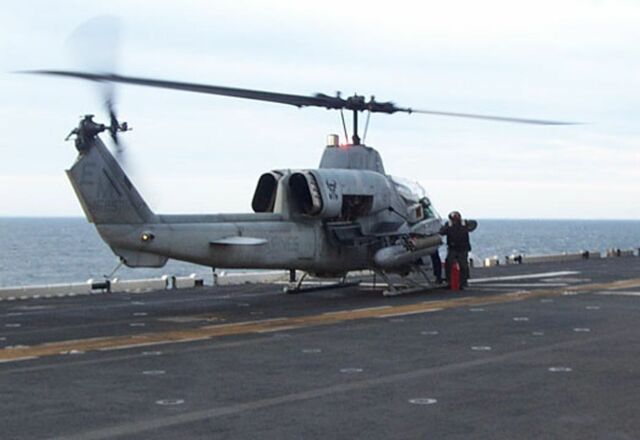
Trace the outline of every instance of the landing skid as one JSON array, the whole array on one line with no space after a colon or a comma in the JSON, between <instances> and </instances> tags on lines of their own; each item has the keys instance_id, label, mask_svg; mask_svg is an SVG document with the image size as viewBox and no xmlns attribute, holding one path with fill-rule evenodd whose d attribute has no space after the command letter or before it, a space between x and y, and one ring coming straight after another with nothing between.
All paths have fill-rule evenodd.
<instances>
[{"instance_id":1,"label":"landing skid","mask_svg":"<svg viewBox=\"0 0 640 440\"><path fill-rule=\"evenodd\" d=\"M375 271L375 273L381 277L387 285L387 289L383 290L383 296L395 296L412 293L418 293L435 287L435 285L432 281L427 273L421 267L416 267L415 270L424 278L425 282L422 283L408 278L404 281L409 285L393 283L386 273L383 271Z\"/></svg>"},{"instance_id":2,"label":"landing skid","mask_svg":"<svg viewBox=\"0 0 640 440\"><path fill-rule=\"evenodd\" d=\"M285 286L283 289L284 293L289 294L297 294L317 291L346 288L360 285L359 280L354 282L340 283L333 283L299 288L295 287Z\"/></svg>"},{"instance_id":3,"label":"landing skid","mask_svg":"<svg viewBox=\"0 0 640 440\"><path fill-rule=\"evenodd\" d=\"M300 278L297 283L288 285L283 288L283 292L286 294L298 294L302 293L326 290L346 288L349 287L358 286L360 283L360 281L346 282L346 276L342 278L340 282L334 283L322 284L318 284L307 286L303 285L304 280L307 276L306 271Z\"/></svg>"},{"instance_id":4,"label":"landing skid","mask_svg":"<svg viewBox=\"0 0 640 440\"><path fill-rule=\"evenodd\" d=\"M425 280L419 281L407 277L402 279L401 283L395 283L389 278L388 274L381 270L374 271L374 277L373 288L376 289L375 277L379 276L388 287L382 292L384 296L395 296L403 294L417 293L438 287L422 267L417 266L413 268L415 273L420 275ZM361 280L346 282L346 275L338 282L332 282L326 283L310 281L309 285L305 285L305 279L308 274L304 273L296 283L291 283L283 287L283 292L287 294L297 294L301 293L345 288L363 285Z\"/></svg>"}]
</instances>

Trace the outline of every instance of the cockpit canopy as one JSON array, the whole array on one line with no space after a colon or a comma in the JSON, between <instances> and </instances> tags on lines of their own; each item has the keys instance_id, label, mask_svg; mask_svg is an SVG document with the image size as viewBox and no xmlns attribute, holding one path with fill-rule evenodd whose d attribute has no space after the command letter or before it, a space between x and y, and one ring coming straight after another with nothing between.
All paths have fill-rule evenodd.
<instances>
[{"instance_id":1,"label":"cockpit canopy","mask_svg":"<svg viewBox=\"0 0 640 440\"><path fill-rule=\"evenodd\" d=\"M418 203L421 199L426 197L426 192L424 188L418 182L409 180L401 177L391 176L390 177L395 186L397 191L403 198L407 204Z\"/></svg>"},{"instance_id":2,"label":"cockpit canopy","mask_svg":"<svg viewBox=\"0 0 640 440\"><path fill-rule=\"evenodd\" d=\"M415 223L424 219L432 219L430 218L440 219L440 216L433 206L424 188L420 183L403 178L394 176L390 177L399 195L401 196L407 207L408 217L410 223Z\"/></svg>"}]
</instances>

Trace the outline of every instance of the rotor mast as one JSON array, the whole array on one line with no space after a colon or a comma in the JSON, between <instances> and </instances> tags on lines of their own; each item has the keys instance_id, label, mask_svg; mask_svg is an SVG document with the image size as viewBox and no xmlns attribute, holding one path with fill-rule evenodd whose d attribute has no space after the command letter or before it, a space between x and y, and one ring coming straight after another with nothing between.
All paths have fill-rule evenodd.
<instances>
[{"instance_id":1,"label":"rotor mast","mask_svg":"<svg viewBox=\"0 0 640 440\"><path fill-rule=\"evenodd\" d=\"M352 139L353 145L360 145L360 138L358 134L358 110L353 110L353 132Z\"/></svg>"}]
</instances>

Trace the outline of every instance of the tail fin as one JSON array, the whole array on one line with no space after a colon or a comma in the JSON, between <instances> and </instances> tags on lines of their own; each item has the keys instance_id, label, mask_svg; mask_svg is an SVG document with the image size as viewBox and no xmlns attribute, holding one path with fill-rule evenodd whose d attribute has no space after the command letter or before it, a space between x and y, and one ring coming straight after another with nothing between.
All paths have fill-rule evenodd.
<instances>
[{"instance_id":1,"label":"tail fin","mask_svg":"<svg viewBox=\"0 0 640 440\"><path fill-rule=\"evenodd\" d=\"M138 224L155 222L156 216L149 208L122 169L97 135L81 152L73 166L66 172L77 195L84 211L89 221L97 225L102 224Z\"/></svg>"}]
</instances>

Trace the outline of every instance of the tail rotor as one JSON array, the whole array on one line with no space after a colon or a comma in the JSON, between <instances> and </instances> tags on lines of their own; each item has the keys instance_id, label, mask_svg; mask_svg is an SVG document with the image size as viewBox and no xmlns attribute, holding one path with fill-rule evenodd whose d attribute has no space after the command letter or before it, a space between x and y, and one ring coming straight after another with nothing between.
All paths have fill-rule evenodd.
<instances>
[{"instance_id":1,"label":"tail rotor","mask_svg":"<svg viewBox=\"0 0 640 440\"><path fill-rule=\"evenodd\" d=\"M109 116L110 124L108 127L109 134L113 142L116 156L120 163L125 163L125 150L118 133L131 130L127 122L120 123L117 117L113 96L113 93L106 97L105 102L106 110Z\"/></svg>"},{"instance_id":2,"label":"tail rotor","mask_svg":"<svg viewBox=\"0 0 640 440\"><path fill-rule=\"evenodd\" d=\"M118 17L110 15L103 15L90 19L74 30L68 39L66 45L75 62L92 72L106 74L114 74L117 70L121 33L121 21ZM94 80L98 87L98 91L109 119L109 125L106 127L112 140L115 156L121 164L125 161L125 148L119 135L120 132L131 130L126 122L119 121L116 109L116 101L115 84L106 81Z\"/></svg>"}]
</instances>

